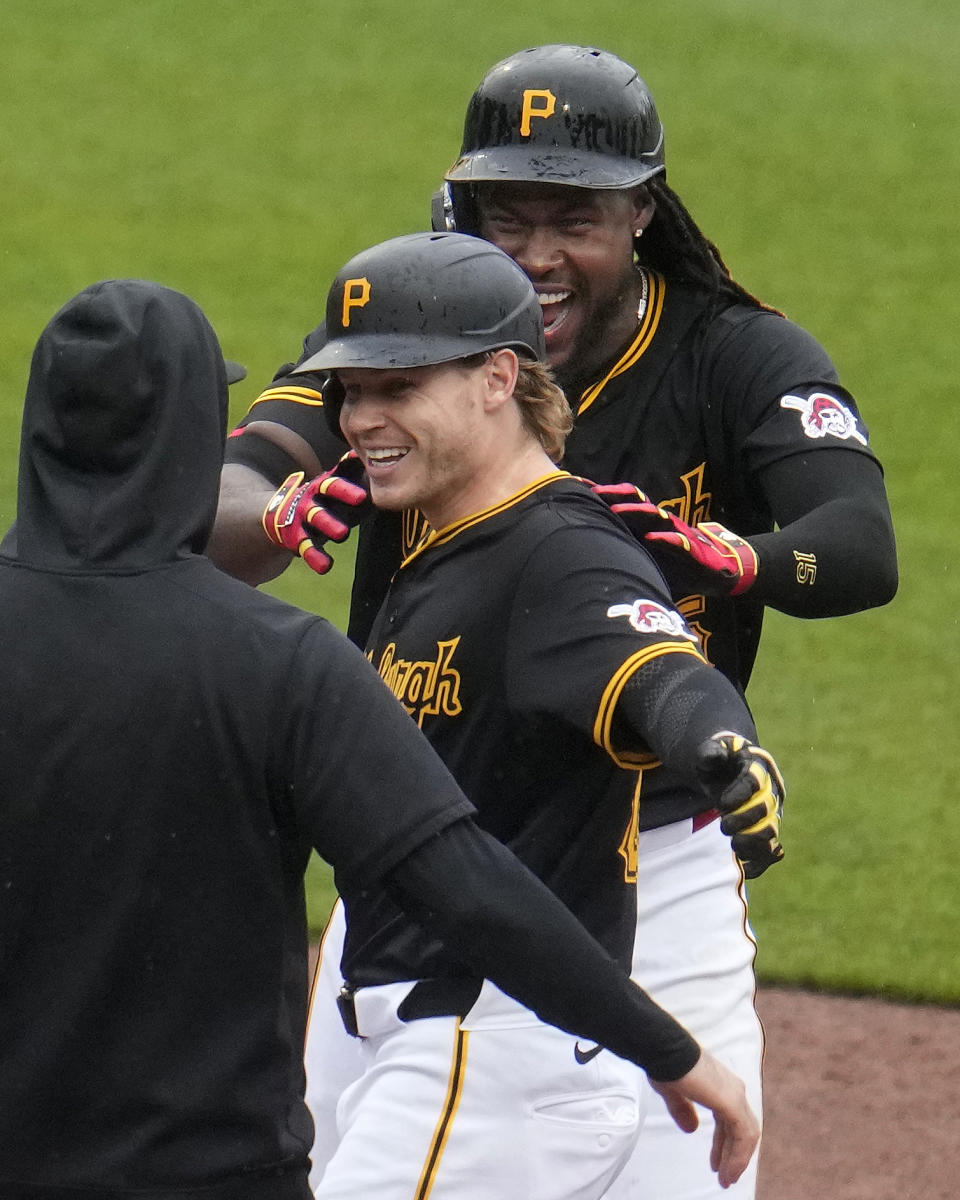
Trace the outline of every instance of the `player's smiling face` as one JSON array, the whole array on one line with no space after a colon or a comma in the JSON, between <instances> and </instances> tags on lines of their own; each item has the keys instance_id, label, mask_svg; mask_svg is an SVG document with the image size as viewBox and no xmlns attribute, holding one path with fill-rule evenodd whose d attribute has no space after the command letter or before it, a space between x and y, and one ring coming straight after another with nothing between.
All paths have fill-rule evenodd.
<instances>
[{"instance_id":1,"label":"player's smiling face","mask_svg":"<svg viewBox=\"0 0 960 1200\"><path fill-rule=\"evenodd\" d=\"M480 186L480 234L514 258L535 285L543 310L548 361L562 382L588 378L619 351L636 327L639 282L633 259L634 231L645 226L653 215L653 205L644 189L605 191L538 183L500 183Z\"/></svg>"},{"instance_id":2,"label":"player's smiling face","mask_svg":"<svg viewBox=\"0 0 960 1200\"><path fill-rule=\"evenodd\" d=\"M483 418L482 369L455 363L402 369L349 368L336 372L345 392L340 421L342 432L363 462L370 483L371 497L377 507L394 510L419 508L436 529L484 506L475 496L477 468L489 436Z\"/></svg>"}]
</instances>

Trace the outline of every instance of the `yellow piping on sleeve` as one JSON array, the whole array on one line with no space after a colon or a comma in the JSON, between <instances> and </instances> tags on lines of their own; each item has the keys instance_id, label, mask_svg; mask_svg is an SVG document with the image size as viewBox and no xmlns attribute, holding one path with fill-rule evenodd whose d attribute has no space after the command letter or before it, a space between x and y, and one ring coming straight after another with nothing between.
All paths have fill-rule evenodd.
<instances>
[{"instance_id":1,"label":"yellow piping on sleeve","mask_svg":"<svg viewBox=\"0 0 960 1200\"><path fill-rule=\"evenodd\" d=\"M658 761L651 753L617 752L612 743L612 724L616 707L624 688L633 674L649 661L664 654L681 653L691 655L705 663L702 653L690 644L665 642L646 647L632 655L623 662L607 684L602 695L593 727L593 741L605 751L618 766L627 769L653 765Z\"/></svg>"}]
</instances>

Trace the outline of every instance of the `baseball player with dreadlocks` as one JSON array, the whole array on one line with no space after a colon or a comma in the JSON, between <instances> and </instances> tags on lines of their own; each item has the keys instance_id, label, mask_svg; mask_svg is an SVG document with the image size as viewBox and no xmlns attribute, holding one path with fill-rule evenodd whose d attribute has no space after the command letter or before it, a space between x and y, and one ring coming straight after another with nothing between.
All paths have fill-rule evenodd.
<instances>
[{"instance_id":1,"label":"baseball player with dreadlocks","mask_svg":"<svg viewBox=\"0 0 960 1200\"><path fill-rule=\"evenodd\" d=\"M547 357L575 412L562 465L577 474L616 487L599 490L660 559L680 611L709 659L743 690L752 672L765 605L796 616L825 618L888 603L898 584L895 545L883 479L860 412L822 347L808 333L752 297L733 278L666 179L663 130L651 93L634 68L612 54L588 47L557 45L522 51L489 70L469 103L462 147L435 208L435 225L481 235L509 253L531 278L545 316ZM752 1100L759 1106L762 1035L754 1009L753 942L746 916L743 871L700 794L663 793L656 772L648 772L639 806L637 978L748 1080ZM272 488L293 471L314 475L343 451L320 418L322 377L281 373L250 411L228 452L217 537L210 549L225 567L255 583L281 571L294 551L318 547L325 568L324 540L346 537L351 502L363 495L344 479L322 484L344 501L333 510L316 505L314 485L280 487L285 523L259 522ZM715 1195L716 1184L652 1099L637 1157L615 1186L625 1195L699 1200ZM414 515L379 512L361 528L351 614L351 636L362 645L394 569L423 530ZM775 852L745 862L746 875L756 876L780 855ZM739 1197L753 1196L753 1170L735 1188ZM320 329L306 338L305 357L324 342Z\"/></svg>"},{"instance_id":2,"label":"baseball player with dreadlocks","mask_svg":"<svg viewBox=\"0 0 960 1200\"><path fill-rule=\"evenodd\" d=\"M704 659L650 558L583 481L555 468L572 418L566 400L546 370L541 308L529 279L507 255L478 238L455 233L423 233L392 239L355 256L338 272L327 301L328 342L302 368L331 370L324 405L366 468L374 504L389 511L422 513L430 530L397 571L367 641L367 656L478 808L478 820L551 888L609 952L629 969L635 928L635 821L640 782L653 762L683 792L697 789L696 764L714 763L704 802L722 808L730 833L767 851L776 838L775 810L783 787L771 756L753 744L754 723L738 691ZM462 944L429 936L375 885L343 897L347 917L340 1005L346 1027L360 1038L361 1077L339 1099L334 1150L315 1191L322 1200L523 1197L588 1200L602 1195L631 1152L641 1118L636 1067L547 1026L464 963ZM319 1035L308 1041L307 1072L321 1079L339 1047L325 1032L332 997L317 996ZM737 1158L735 1170L704 1149L722 1187L738 1178L749 1156ZM657 1080L684 1071L675 1051L668 1062L644 1064Z\"/></svg>"}]
</instances>

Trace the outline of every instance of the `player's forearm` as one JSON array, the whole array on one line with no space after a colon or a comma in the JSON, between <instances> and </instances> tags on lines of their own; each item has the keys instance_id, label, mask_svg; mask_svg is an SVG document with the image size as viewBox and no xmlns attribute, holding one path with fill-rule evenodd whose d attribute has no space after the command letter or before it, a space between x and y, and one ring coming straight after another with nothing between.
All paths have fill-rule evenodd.
<instances>
[{"instance_id":1,"label":"player's forearm","mask_svg":"<svg viewBox=\"0 0 960 1200\"><path fill-rule=\"evenodd\" d=\"M776 532L749 538L760 559L753 590L765 604L793 616L815 618L848 614L887 604L896 592L898 580L897 560L892 526L886 505L865 497L844 497L830 501Z\"/></svg>"},{"instance_id":2,"label":"player's forearm","mask_svg":"<svg viewBox=\"0 0 960 1200\"><path fill-rule=\"evenodd\" d=\"M264 509L275 490L265 478L249 467L229 463L224 465L221 480L218 510L206 553L222 571L255 586L279 576L291 561L293 555L271 543L264 532L261 520Z\"/></svg>"},{"instance_id":3,"label":"player's forearm","mask_svg":"<svg viewBox=\"0 0 960 1200\"><path fill-rule=\"evenodd\" d=\"M649 660L635 672L624 688L617 705L618 740L628 749L650 751L669 768L699 786L696 775L697 752L704 742L720 730L727 730L739 734L750 742L756 740L756 731L751 714L741 694L722 673L696 657L678 654L665 654Z\"/></svg>"},{"instance_id":4,"label":"player's forearm","mask_svg":"<svg viewBox=\"0 0 960 1200\"><path fill-rule=\"evenodd\" d=\"M699 1058L699 1047L686 1030L639 988L550 891L525 868L507 848L468 821L461 821L411 854L396 867L387 881L393 894L417 921L439 934L457 957L550 1023L603 1046L643 1067L655 1079L674 1080L689 1071Z\"/></svg>"},{"instance_id":5,"label":"player's forearm","mask_svg":"<svg viewBox=\"0 0 960 1200\"><path fill-rule=\"evenodd\" d=\"M897 591L898 576L895 537L881 468L874 459L843 449L828 449L805 455L795 454L766 468L755 480L779 528L774 532L748 537L760 560L752 592L765 603L791 615L813 618L847 614L886 604Z\"/></svg>"},{"instance_id":6,"label":"player's forearm","mask_svg":"<svg viewBox=\"0 0 960 1200\"><path fill-rule=\"evenodd\" d=\"M279 576L292 560L292 554L269 540L261 523L264 509L280 485L291 472L303 471L306 478L312 478L336 463L345 447L327 432L324 450L330 461L322 461L314 447L300 434L278 421L259 419L238 427L227 441L216 522L205 553L225 572L252 585L258 585Z\"/></svg>"}]
</instances>

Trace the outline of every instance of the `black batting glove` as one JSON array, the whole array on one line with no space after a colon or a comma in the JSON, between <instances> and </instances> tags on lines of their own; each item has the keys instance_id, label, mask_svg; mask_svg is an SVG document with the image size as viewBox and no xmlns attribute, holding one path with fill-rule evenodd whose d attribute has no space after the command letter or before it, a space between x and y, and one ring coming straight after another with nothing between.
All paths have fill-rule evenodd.
<instances>
[{"instance_id":1,"label":"black batting glove","mask_svg":"<svg viewBox=\"0 0 960 1200\"><path fill-rule=\"evenodd\" d=\"M715 521L691 525L656 504L634 484L623 483L610 485L593 485L591 490L608 504L613 512L618 514L656 560L670 582L680 591L698 591L708 595L738 595L748 590L756 579L758 564L757 554L748 542Z\"/></svg>"},{"instance_id":2,"label":"black batting glove","mask_svg":"<svg viewBox=\"0 0 960 1200\"><path fill-rule=\"evenodd\" d=\"M728 732L719 732L702 744L698 751L697 773L721 815L721 830L727 835L748 879L756 878L769 867L783 858L784 852L780 840L785 785L778 767L770 754L740 735Z\"/></svg>"},{"instance_id":3,"label":"black batting glove","mask_svg":"<svg viewBox=\"0 0 960 1200\"><path fill-rule=\"evenodd\" d=\"M319 574L326 574L333 565L333 557L323 548L327 542L343 543L351 531L370 511L369 495L363 485L364 469L355 452L351 450L341 458L336 467L306 482L302 470L289 475L268 503L262 516L262 524L267 537L277 545L299 555L310 568Z\"/></svg>"}]
</instances>

